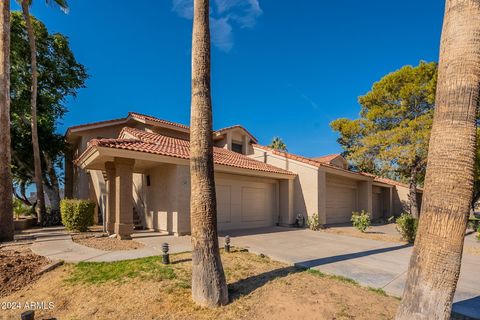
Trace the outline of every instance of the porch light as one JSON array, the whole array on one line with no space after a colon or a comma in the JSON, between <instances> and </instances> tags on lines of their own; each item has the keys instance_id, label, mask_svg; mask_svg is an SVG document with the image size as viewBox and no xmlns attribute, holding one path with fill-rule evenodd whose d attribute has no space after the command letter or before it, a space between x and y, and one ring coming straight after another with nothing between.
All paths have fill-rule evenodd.
<instances>
[{"instance_id":1,"label":"porch light","mask_svg":"<svg viewBox=\"0 0 480 320\"><path fill-rule=\"evenodd\" d=\"M231 236L227 235L225 237L225 247L224 245L225 252L230 253L230 237Z\"/></svg>"},{"instance_id":2,"label":"porch light","mask_svg":"<svg viewBox=\"0 0 480 320\"><path fill-rule=\"evenodd\" d=\"M162 253L163 251L162 259L162 263L165 264L170 264L169 253L169 247L168 243L163 243L162 246Z\"/></svg>"}]
</instances>

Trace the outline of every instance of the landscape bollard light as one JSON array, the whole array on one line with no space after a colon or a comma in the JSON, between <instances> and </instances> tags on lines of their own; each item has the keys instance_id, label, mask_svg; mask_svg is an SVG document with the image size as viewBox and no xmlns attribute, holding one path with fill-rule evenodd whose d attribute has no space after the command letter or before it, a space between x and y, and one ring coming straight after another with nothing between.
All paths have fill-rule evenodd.
<instances>
[{"instance_id":1,"label":"landscape bollard light","mask_svg":"<svg viewBox=\"0 0 480 320\"><path fill-rule=\"evenodd\" d=\"M24 312L21 314L21 320L34 320L35 316L35 314L33 310L29 310Z\"/></svg>"},{"instance_id":2,"label":"landscape bollard light","mask_svg":"<svg viewBox=\"0 0 480 320\"><path fill-rule=\"evenodd\" d=\"M163 243L162 246L162 253L163 251L162 260L163 264L170 264L169 253L169 247L168 243Z\"/></svg>"},{"instance_id":3,"label":"landscape bollard light","mask_svg":"<svg viewBox=\"0 0 480 320\"><path fill-rule=\"evenodd\" d=\"M230 237L231 236L227 235L225 237L225 247L224 245L225 252L230 253Z\"/></svg>"}]
</instances>

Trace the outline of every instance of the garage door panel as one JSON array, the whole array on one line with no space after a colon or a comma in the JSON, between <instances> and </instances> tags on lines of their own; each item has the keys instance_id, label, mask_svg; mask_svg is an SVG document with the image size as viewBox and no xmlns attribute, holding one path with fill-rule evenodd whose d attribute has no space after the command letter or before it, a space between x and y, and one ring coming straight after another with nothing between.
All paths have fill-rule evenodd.
<instances>
[{"instance_id":1,"label":"garage door panel","mask_svg":"<svg viewBox=\"0 0 480 320\"><path fill-rule=\"evenodd\" d=\"M327 209L327 223L342 223L349 222L353 211L355 211L356 205L356 190L352 188L337 186L329 186L327 188L326 211Z\"/></svg>"},{"instance_id":2,"label":"garage door panel","mask_svg":"<svg viewBox=\"0 0 480 320\"><path fill-rule=\"evenodd\" d=\"M218 223L226 223L231 222L231 205L232 207L231 198L231 186L227 185L216 185L217 203L217 219Z\"/></svg>"},{"instance_id":3,"label":"garage door panel","mask_svg":"<svg viewBox=\"0 0 480 320\"><path fill-rule=\"evenodd\" d=\"M242 187L242 221L245 222L262 221L266 220L266 213L265 192L266 192L265 188L260 188Z\"/></svg>"},{"instance_id":4,"label":"garage door panel","mask_svg":"<svg viewBox=\"0 0 480 320\"><path fill-rule=\"evenodd\" d=\"M252 228L269 226L273 225L273 218L276 198L274 192L274 185L270 183L262 183L255 181L248 181L243 178L238 180L232 179L220 179L216 180L218 223L218 230Z\"/></svg>"}]
</instances>

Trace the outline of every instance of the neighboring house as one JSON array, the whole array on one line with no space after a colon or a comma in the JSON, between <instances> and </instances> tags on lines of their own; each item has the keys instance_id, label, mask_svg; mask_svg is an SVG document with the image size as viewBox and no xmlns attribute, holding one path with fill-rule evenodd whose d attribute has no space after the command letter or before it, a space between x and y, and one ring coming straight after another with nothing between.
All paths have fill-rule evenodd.
<instances>
[{"instance_id":1,"label":"neighboring house","mask_svg":"<svg viewBox=\"0 0 480 320\"><path fill-rule=\"evenodd\" d=\"M71 152L66 156L65 175L65 194L67 198L91 199L97 203L100 214L105 216L109 233L118 233L123 238L128 238L135 224L142 227L180 235L190 233L190 221L189 130L187 126L132 112L124 118L70 127L66 134L66 141L72 145ZM376 220L401 213L408 194L408 186L362 173L349 171L347 162L339 154L312 159L278 151L259 145L257 139L242 126L237 125L214 131L214 156L219 230L262 227L276 225L292 225L299 214L305 217L318 213L322 224L346 223L350 221L352 211L367 210Z\"/></svg>"}]
</instances>

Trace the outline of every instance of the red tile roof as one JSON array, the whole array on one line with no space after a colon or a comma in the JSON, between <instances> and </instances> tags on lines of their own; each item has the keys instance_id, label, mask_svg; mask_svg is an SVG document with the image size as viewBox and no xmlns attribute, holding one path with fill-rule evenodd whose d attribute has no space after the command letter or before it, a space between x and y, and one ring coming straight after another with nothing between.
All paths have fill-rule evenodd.
<instances>
[{"instance_id":1,"label":"red tile roof","mask_svg":"<svg viewBox=\"0 0 480 320\"><path fill-rule=\"evenodd\" d=\"M140 113L134 112L129 112L129 116L140 119L150 121L156 122L158 123L170 125L184 129L189 129L189 127L185 125L178 123L165 120L157 118L152 116L146 115Z\"/></svg>"},{"instance_id":2,"label":"red tile roof","mask_svg":"<svg viewBox=\"0 0 480 320\"><path fill-rule=\"evenodd\" d=\"M285 157L289 159L296 160L303 163L318 167L326 167L346 172L353 174L362 175L362 173L358 172L351 171L346 169L340 168L334 165L328 164L330 163L321 162L317 160L310 158L305 157L287 152L278 150L265 146L257 144L253 146L256 147L273 153L273 154Z\"/></svg>"},{"instance_id":3,"label":"red tile roof","mask_svg":"<svg viewBox=\"0 0 480 320\"><path fill-rule=\"evenodd\" d=\"M122 131L117 139L92 139L87 150L77 159L79 160L95 146L143 152L184 159L189 159L190 149L189 141L148 132L133 128L125 127ZM289 175L294 176L295 173L264 163L235 152L222 148L214 147L214 163L227 166L252 170Z\"/></svg>"},{"instance_id":4,"label":"red tile roof","mask_svg":"<svg viewBox=\"0 0 480 320\"><path fill-rule=\"evenodd\" d=\"M340 154L329 154L331 155L327 155L319 157L311 158L314 160L325 163L329 163L336 158L342 155Z\"/></svg>"},{"instance_id":5,"label":"red tile roof","mask_svg":"<svg viewBox=\"0 0 480 320\"><path fill-rule=\"evenodd\" d=\"M129 118L138 119L145 121L150 121L158 123L177 127L185 130L189 130L189 127L185 125L165 120L150 116L135 112L129 112L127 117L95 122L78 125L67 128L67 136L71 130L92 127L92 126L105 125L112 123L119 122L127 122Z\"/></svg>"}]
</instances>

